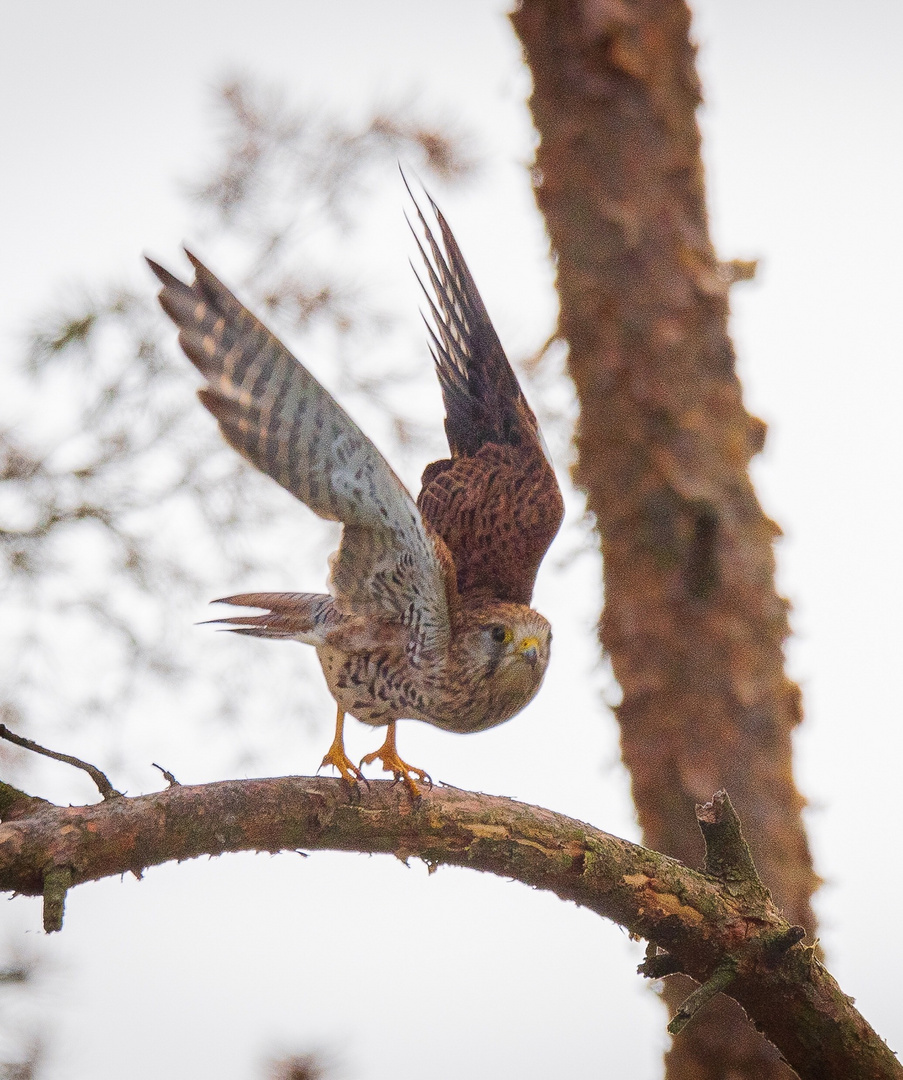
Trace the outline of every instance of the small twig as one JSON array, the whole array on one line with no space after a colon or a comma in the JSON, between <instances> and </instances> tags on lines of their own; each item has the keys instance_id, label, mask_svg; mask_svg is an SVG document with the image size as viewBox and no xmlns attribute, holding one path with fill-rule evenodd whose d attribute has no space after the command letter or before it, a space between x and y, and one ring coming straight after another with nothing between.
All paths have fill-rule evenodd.
<instances>
[{"instance_id":1,"label":"small twig","mask_svg":"<svg viewBox=\"0 0 903 1080\"><path fill-rule=\"evenodd\" d=\"M175 777L172 773L163 767L156 763L152 763L152 766L160 771L170 787L177 786L181 786L180 782Z\"/></svg>"},{"instance_id":2,"label":"small twig","mask_svg":"<svg viewBox=\"0 0 903 1080\"><path fill-rule=\"evenodd\" d=\"M721 273L731 285L742 281L752 281L758 272L759 260L755 258L751 259L744 259L737 258L719 263L719 268Z\"/></svg>"},{"instance_id":3,"label":"small twig","mask_svg":"<svg viewBox=\"0 0 903 1080\"><path fill-rule=\"evenodd\" d=\"M751 853L742 832L740 821L725 790L721 789L715 794L710 802L696 807L696 818L705 843L705 872L724 881L761 884Z\"/></svg>"},{"instance_id":4,"label":"small twig","mask_svg":"<svg viewBox=\"0 0 903 1080\"><path fill-rule=\"evenodd\" d=\"M116 797L122 797L122 793L114 788L105 774L94 766L76 757L47 749L33 741L18 735L9 730L4 724L0 724L0 737L14 744L31 751L71 765L88 773L97 787L100 794L104 800Z\"/></svg>"},{"instance_id":5,"label":"small twig","mask_svg":"<svg viewBox=\"0 0 903 1080\"><path fill-rule=\"evenodd\" d=\"M66 894L72 882L73 873L71 867L61 867L53 866L43 874L43 925L46 933L58 932L62 929Z\"/></svg>"},{"instance_id":6,"label":"small twig","mask_svg":"<svg viewBox=\"0 0 903 1080\"><path fill-rule=\"evenodd\" d=\"M736 962L732 959L727 959L715 971L711 978L696 989L679 1007L667 1027L668 1032L673 1035L679 1034L695 1014L713 998L726 989L735 979L737 972Z\"/></svg>"}]
</instances>

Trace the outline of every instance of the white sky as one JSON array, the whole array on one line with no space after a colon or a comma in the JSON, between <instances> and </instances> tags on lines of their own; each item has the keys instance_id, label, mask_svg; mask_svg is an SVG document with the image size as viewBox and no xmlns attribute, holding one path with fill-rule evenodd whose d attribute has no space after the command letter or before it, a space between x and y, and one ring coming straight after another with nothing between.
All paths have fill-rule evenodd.
<instances>
[{"instance_id":1,"label":"white sky","mask_svg":"<svg viewBox=\"0 0 903 1080\"><path fill-rule=\"evenodd\" d=\"M707 105L702 115L714 233L722 257L762 257L760 278L734 292L734 329L748 406L771 424L768 448L755 467L761 498L787 534L779 549L781 588L794 604L791 670L804 686L807 722L798 740L797 778L812 804L808 820L824 887L817 900L830 968L892 1047L903 1050L903 1019L892 974L903 960L903 944L885 929L903 882L896 853L901 719L900 420L900 192L903 188L903 6L891 0L805 4L703 0L695 6ZM620 930L554 899L492 878L447 869L432 876L386 859L320 854L309 857L238 857L156 869L142 882L109 881L73 892L63 934L42 939L38 904L20 899L4 907L4 918L51 962L42 1001L52 1018L51 1080L216 1076L222 1080L253 1078L273 1051L323 1047L348 1080L474 1075L654 1078L664 1040L664 1015L633 972L642 952ZM284 84L298 101L311 96L364 115L374 102L413 96L476 129L491 160L482 181L455 195L446 208L506 343L516 352L537 340L552 309L539 224L522 167L531 146L518 48L499 3L275 0L140 4L95 0L0 4L1 339L7 364L30 317L76 282L122 277L152 289L138 262L144 249L172 258L192 229L177 187L210 149L209 90L228 71L244 71ZM460 786L518 796L635 837L613 720L603 707L593 666L591 568L584 560L539 587L536 603L556 625L556 659L540 699L513 724L464 740L413 723L402 730L403 754ZM198 759L188 715L146 731L135 758ZM325 724L314 738L274 750L273 771L310 771L328 740ZM399 212L398 246L385 259L406 258L408 244ZM349 741L363 754L370 734L358 728Z\"/></svg>"}]
</instances>

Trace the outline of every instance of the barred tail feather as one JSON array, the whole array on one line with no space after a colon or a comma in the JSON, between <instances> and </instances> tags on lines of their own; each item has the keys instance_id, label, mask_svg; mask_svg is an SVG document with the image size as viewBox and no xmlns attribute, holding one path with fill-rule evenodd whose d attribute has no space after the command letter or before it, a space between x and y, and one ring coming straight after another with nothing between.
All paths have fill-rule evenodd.
<instances>
[{"instance_id":1,"label":"barred tail feather","mask_svg":"<svg viewBox=\"0 0 903 1080\"><path fill-rule=\"evenodd\" d=\"M341 619L332 597L325 594L299 593L249 593L222 598L213 602L268 610L263 615L241 615L209 621L230 632L272 639L293 640L319 647L325 643L327 631Z\"/></svg>"}]
</instances>

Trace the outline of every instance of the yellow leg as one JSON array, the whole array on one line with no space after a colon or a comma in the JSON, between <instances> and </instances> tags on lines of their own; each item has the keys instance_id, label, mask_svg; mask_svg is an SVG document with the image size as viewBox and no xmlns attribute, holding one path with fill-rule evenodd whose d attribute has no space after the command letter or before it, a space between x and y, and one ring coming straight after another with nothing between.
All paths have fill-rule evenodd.
<instances>
[{"instance_id":1,"label":"yellow leg","mask_svg":"<svg viewBox=\"0 0 903 1080\"><path fill-rule=\"evenodd\" d=\"M331 745L323 759L320 768L330 765L334 766L345 780L351 782L362 780L366 783L360 769L352 763L345 752L343 740L344 719L345 715L340 707L337 712L335 735Z\"/></svg>"},{"instance_id":2,"label":"yellow leg","mask_svg":"<svg viewBox=\"0 0 903 1080\"><path fill-rule=\"evenodd\" d=\"M419 798L421 793L414 778L428 784L432 788L432 781L428 774L421 769L411 766L402 760L398 754L396 744L396 722L392 721L388 724L386 737L382 746L377 750L367 755L361 760L360 765L370 764L378 760L382 763L384 771L392 772L396 782L403 781L413 798Z\"/></svg>"}]
</instances>

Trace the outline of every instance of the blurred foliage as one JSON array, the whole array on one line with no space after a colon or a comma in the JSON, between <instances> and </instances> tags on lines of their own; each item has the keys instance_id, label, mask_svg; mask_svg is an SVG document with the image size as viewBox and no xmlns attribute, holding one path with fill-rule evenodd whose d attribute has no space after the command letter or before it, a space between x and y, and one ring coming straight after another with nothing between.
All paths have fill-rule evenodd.
<instances>
[{"instance_id":1,"label":"blurred foliage","mask_svg":"<svg viewBox=\"0 0 903 1080\"><path fill-rule=\"evenodd\" d=\"M32 957L27 957L16 949L6 948L5 961L0 968L0 1080L35 1080L40 1074L44 1051L44 1042L39 1033L40 1020L36 1018L32 991L35 987L39 973L37 961Z\"/></svg>"},{"instance_id":2,"label":"blurred foliage","mask_svg":"<svg viewBox=\"0 0 903 1080\"><path fill-rule=\"evenodd\" d=\"M328 1080L329 1076L333 1075L333 1070L319 1054L313 1053L291 1055L272 1062L268 1072L268 1080Z\"/></svg>"}]
</instances>

